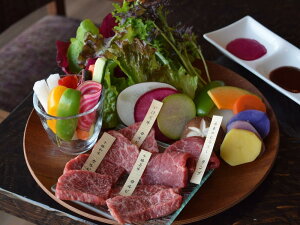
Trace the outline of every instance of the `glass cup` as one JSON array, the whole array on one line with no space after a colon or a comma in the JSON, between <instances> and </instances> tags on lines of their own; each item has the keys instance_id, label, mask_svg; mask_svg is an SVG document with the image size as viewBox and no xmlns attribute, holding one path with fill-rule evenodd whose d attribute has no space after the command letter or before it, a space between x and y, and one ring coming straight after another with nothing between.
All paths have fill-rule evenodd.
<instances>
[{"instance_id":1,"label":"glass cup","mask_svg":"<svg viewBox=\"0 0 300 225\"><path fill-rule=\"evenodd\" d=\"M85 152L91 149L95 144L97 140L102 127L103 105L104 100L105 96L105 91L102 87L102 92L100 98L95 106L91 109L83 113L78 114L73 116L65 117L60 117L52 116L46 113L34 92L33 98L33 102L34 108L39 116L43 126L51 141L56 144L59 148L59 150L66 154L73 155L77 155ZM90 116L94 118L94 121L89 132L89 136L83 140L78 138L76 134L77 133L76 129L72 139L67 141L62 139L55 134L49 126L49 121L68 120L72 121L73 123L77 123L80 118L84 118L86 116Z\"/></svg>"}]
</instances>

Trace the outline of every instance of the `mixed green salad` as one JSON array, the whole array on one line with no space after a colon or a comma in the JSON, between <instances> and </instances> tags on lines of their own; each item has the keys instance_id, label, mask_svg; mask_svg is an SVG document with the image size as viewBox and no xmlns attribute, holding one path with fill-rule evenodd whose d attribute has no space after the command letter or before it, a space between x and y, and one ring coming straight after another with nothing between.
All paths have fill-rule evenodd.
<instances>
[{"instance_id":1,"label":"mixed green salad","mask_svg":"<svg viewBox=\"0 0 300 225\"><path fill-rule=\"evenodd\" d=\"M205 86L211 80L207 70L204 75L194 64L196 60L202 60L205 68L207 68L200 48L197 43L195 35L190 27L186 27L179 25L172 27L168 25L167 18L168 13L165 7L168 3L164 0L144 3L139 1L131 2L124 1L122 5L114 4L114 11L106 17L99 28L89 19L83 20L77 30L76 37L70 39L70 43L57 42L58 53L57 58L58 64L62 67L64 71L70 74L75 74L84 69L89 69L90 65L95 64L96 60L100 58L98 65L94 65L94 71L95 79L103 84L106 91L106 96L104 104L104 115L103 119L104 127L109 128L115 127L119 123L116 109L116 102L118 94L124 89L129 86L138 83L150 81L156 81L170 84L180 91L194 99L196 91Z\"/></svg>"}]
</instances>

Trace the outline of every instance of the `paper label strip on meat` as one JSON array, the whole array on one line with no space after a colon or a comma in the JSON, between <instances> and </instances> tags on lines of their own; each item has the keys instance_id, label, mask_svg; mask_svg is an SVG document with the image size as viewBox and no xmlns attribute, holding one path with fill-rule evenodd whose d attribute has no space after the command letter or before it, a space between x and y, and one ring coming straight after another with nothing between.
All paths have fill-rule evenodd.
<instances>
[{"instance_id":1,"label":"paper label strip on meat","mask_svg":"<svg viewBox=\"0 0 300 225\"><path fill-rule=\"evenodd\" d=\"M82 168L82 170L86 170L88 171L95 172L103 159L110 148L114 142L116 138L109 134L105 132L104 132L102 136L99 140L95 145L91 153L88 158L84 164Z\"/></svg>"},{"instance_id":2,"label":"paper label strip on meat","mask_svg":"<svg viewBox=\"0 0 300 225\"><path fill-rule=\"evenodd\" d=\"M202 151L197 162L196 168L194 173L193 174L191 179L190 182L196 184L200 184L211 155L217 136L223 117L221 116L213 116L210 127L209 128L207 136L203 146Z\"/></svg>"},{"instance_id":3,"label":"paper label strip on meat","mask_svg":"<svg viewBox=\"0 0 300 225\"><path fill-rule=\"evenodd\" d=\"M125 196L131 196L134 191L145 169L152 154L150 152L143 150L142 149L135 163L131 172L119 194Z\"/></svg>"},{"instance_id":4,"label":"paper label strip on meat","mask_svg":"<svg viewBox=\"0 0 300 225\"><path fill-rule=\"evenodd\" d=\"M152 127L158 115L163 104L163 103L154 99L151 104L149 109L145 117L138 130L132 139L131 142L139 147L140 147L146 138Z\"/></svg>"},{"instance_id":5,"label":"paper label strip on meat","mask_svg":"<svg viewBox=\"0 0 300 225\"><path fill-rule=\"evenodd\" d=\"M123 187L120 192L120 195L126 196L130 196L134 191L147 165L152 153L149 152L142 149L134 165L132 170L129 175ZM163 103L154 99L151 104L145 117L138 130L132 139L131 142L139 147L140 147L146 138L152 127L158 115L163 104Z\"/></svg>"}]
</instances>

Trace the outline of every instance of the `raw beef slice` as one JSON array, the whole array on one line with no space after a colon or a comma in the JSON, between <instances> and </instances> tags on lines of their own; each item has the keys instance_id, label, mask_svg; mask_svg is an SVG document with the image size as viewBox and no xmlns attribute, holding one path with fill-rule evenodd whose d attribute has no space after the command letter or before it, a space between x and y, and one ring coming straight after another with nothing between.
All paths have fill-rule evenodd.
<instances>
[{"instance_id":1,"label":"raw beef slice","mask_svg":"<svg viewBox=\"0 0 300 225\"><path fill-rule=\"evenodd\" d=\"M106 155L104 159L119 166L123 168L124 168L129 174L132 169L137 159L139 154L139 150L136 145L133 144L125 137L119 132L114 130L112 130L108 131L108 133L116 138L116 139L110 149Z\"/></svg>"},{"instance_id":2,"label":"raw beef slice","mask_svg":"<svg viewBox=\"0 0 300 225\"><path fill-rule=\"evenodd\" d=\"M189 153L184 153L173 151L174 152L162 153L153 154L144 172L141 180L143 184L157 184L164 185L172 187L182 188L186 187L188 178L188 171L187 164L188 160L192 157Z\"/></svg>"},{"instance_id":3,"label":"raw beef slice","mask_svg":"<svg viewBox=\"0 0 300 225\"><path fill-rule=\"evenodd\" d=\"M141 149L143 149L152 153L159 152L157 142L155 139L155 133L154 129L151 129L149 133L140 148ZM132 139L138 130L142 122L138 122L133 124L128 127L124 128L118 131L122 134L127 138L130 140L132 140Z\"/></svg>"},{"instance_id":4,"label":"raw beef slice","mask_svg":"<svg viewBox=\"0 0 300 225\"><path fill-rule=\"evenodd\" d=\"M123 168L116 165L103 159L101 163L95 172L100 174L113 176L112 177L113 181L113 183L116 183L119 178L123 175L125 171ZM63 174L71 170L81 170L81 169L88 158L89 156L89 154L80 154L78 156L66 163Z\"/></svg>"},{"instance_id":5,"label":"raw beef slice","mask_svg":"<svg viewBox=\"0 0 300 225\"><path fill-rule=\"evenodd\" d=\"M166 189L160 191L153 195L149 196L119 196L112 198L108 199L106 202L110 212L115 219L121 224L128 223L144 221L151 219L162 217L170 214L179 208L182 202L182 196L176 193L171 189Z\"/></svg>"},{"instance_id":6,"label":"raw beef slice","mask_svg":"<svg viewBox=\"0 0 300 225\"><path fill-rule=\"evenodd\" d=\"M135 189L132 195L135 196L149 196L153 195L162 190L169 189L170 189L170 187L162 185L143 185L139 184ZM122 188L122 186L117 187L113 188L111 194L111 198L117 196L119 196L119 194ZM171 188L174 192L179 194L180 193L180 189L178 188Z\"/></svg>"},{"instance_id":7,"label":"raw beef slice","mask_svg":"<svg viewBox=\"0 0 300 225\"><path fill-rule=\"evenodd\" d=\"M175 193L179 194L180 190L179 188L171 188L167 186L163 185L138 185L135 190L134 189L133 195L140 196L150 196L157 193L158 192L162 190L168 189L172 189Z\"/></svg>"},{"instance_id":8,"label":"raw beef slice","mask_svg":"<svg viewBox=\"0 0 300 225\"><path fill-rule=\"evenodd\" d=\"M110 196L112 184L112 180L111 176L107 175L102 175L94 172L78 170L71 170L62 175L58 180L56 187L56 191L55 193L56 197L62 200L75 200L96 205L106 205L106 200Z\"/></svg>"},{"instance_id":9,"label":"raw beef slice","mask_svg":"<svg viewBox=\"0 0 300 225\"><path fill-rule=\"evenodd\" d=\"M166 147L165 153L174 151L190 153L193 157L195 161L190 163L191 167L195 167L203 147L205 139L201 137L191 136L193 137L188 137L175 142L167 148ZM214 152L212 152L207 168L209 169L218 168L220 164L220 162L218 158ZM193 172L195 168L188 168Z\"/></svg>"}]
</instances>

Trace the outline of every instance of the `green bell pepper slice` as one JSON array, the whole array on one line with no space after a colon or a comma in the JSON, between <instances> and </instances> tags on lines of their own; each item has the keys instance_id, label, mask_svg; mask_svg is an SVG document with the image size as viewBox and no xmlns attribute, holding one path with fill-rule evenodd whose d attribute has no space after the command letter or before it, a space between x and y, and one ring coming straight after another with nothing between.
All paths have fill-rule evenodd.
<instances>
[{"instance_id":1,"label":"green bell pepper slice","mask_svg":"<svg viewBox=\"0 0 300 225\"><path fill-rule=\"evenodd\" d=\"M59 101L57 111L57 116L60 117L65 117L77 115L79 112L80 106L81 92L77 90L69 88L67 88L62 95ZM60 138L67 141L72 139L73 135L76 130L78 118L73 118L75 119L69 119L57 120L56 127L56 135Z\"/></svg>"},{"instance_id":2,"label":"green bell pepper slice","mask_svg":"<svg viewBox=\"0 0 300 225\"><path fill-rule=\"evenodd\" d=\"M221 86L223 86L225 85L223 81L221 81L215 80L217 81L212 81L203 87L197 95L194 101L196 106L196 112L197 116L207 116L213 108L215 105L213 101L212 101L210 97L207 93L210 89Z\"/></svg>"}]
</instances>

